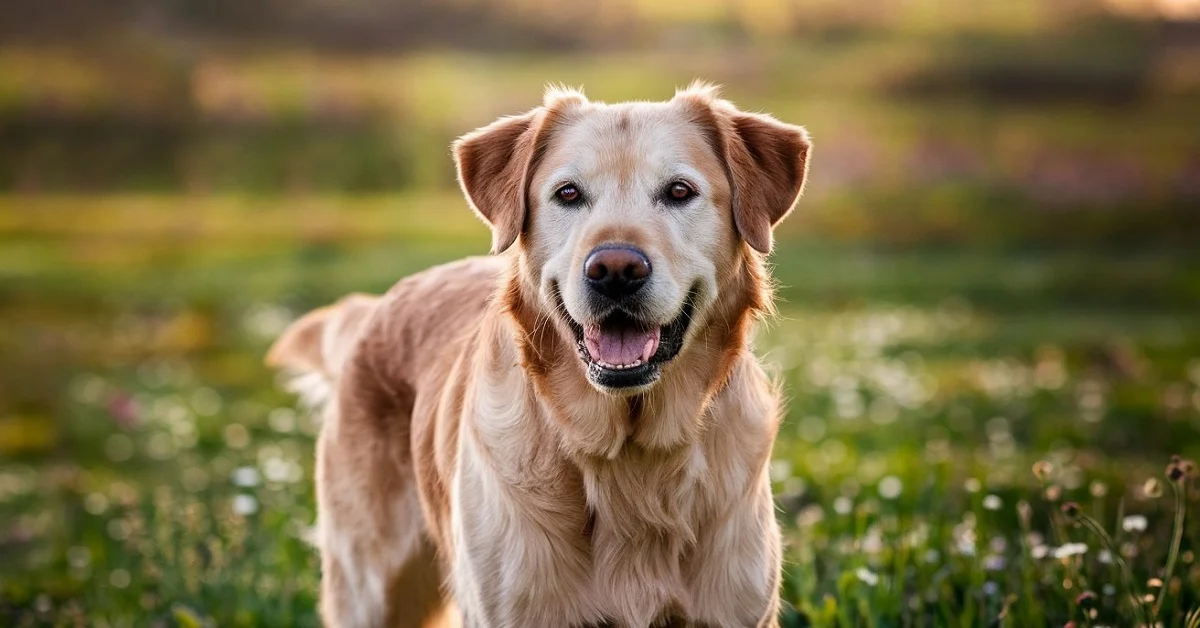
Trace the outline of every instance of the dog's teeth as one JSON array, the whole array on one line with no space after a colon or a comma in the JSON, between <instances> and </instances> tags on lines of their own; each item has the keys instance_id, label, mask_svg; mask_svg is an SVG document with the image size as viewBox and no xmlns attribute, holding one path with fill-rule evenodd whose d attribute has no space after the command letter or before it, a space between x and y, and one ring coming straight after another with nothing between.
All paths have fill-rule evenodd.
<instances>
[{"instance_id":1,"label":"dog's teeth","mask_svg":"<svg viewBox=\"0 0 1200 628\"><path fill-rule=\"evenodd\" d=\"M638 358L632 362L623 364L616 364L610 363L600 360L595 360L593 363L600 367L611 370L628 370L645 364L645 360Z\"/></svg>"}]
</instances>

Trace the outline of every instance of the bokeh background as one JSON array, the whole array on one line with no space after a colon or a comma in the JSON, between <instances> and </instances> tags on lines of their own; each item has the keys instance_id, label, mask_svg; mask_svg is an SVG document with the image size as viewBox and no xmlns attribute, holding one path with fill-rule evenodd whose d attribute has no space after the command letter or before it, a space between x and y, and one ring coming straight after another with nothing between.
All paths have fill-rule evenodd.
<instances>
[{"instance_id":1,"label":"bokeh background","mask_svg":"<svg viewBox=\"0 0 1200 628\"><path fill-rule=\"evenodd\" d=\"M405 273L487 249L488 236L456 191L448 146L457 134L536 105L547 82L581 86L597 100L664 99L696 77L718 82L735 103L807 126L816 143L808 193L777 235L780 315L761 332L757 349L783 375L791 401L772 466L788 547L785 626L1127 626L1154 619L1176 627L1200 600L1200 526L1175 510L1196 499L1195 480L1162 477L1171 454L1200 455L1200 2L1193 0L858 0L586 0L453 0L439 3L372 0L8 0L0 4L0 626L314 626L317 561L307 539L314 512L310 474L316 423L282 391L260 360L271 339L295 316L352 290L382 291ZM1110 538L1074 525L1069 500L1104 526Z\"/></svg>"}]
</instances>

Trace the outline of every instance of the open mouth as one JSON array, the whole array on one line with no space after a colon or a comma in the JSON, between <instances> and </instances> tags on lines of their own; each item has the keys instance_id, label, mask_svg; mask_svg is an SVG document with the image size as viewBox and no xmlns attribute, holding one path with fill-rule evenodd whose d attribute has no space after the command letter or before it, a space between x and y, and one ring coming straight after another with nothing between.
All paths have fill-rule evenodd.
<instances>
[{"instance_id":1,"label":"open mouth","mask_svg":"<svg viewBox=\"0 0 1200 628\"><path fill-rule=\"evenodd\" d=\"M670 361L679 353L695 307L695 289L688 294L678 316L667 325L659 326L649 324L623 309L615 309L595 324L581 325L561 308L565 320L575 336L578 354L587 366L588 377L599 386L612 389L643 387L656 381L661 373L661 366Z\"/></svg>"}]
</instances>

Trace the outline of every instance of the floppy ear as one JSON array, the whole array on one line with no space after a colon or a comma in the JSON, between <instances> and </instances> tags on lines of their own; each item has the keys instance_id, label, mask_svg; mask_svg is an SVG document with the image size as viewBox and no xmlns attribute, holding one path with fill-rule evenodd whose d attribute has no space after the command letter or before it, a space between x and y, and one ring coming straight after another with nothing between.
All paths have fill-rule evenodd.
<instances>
[{"instance_id":1,"label":"floppy ear","mask_svg":"<svg viewBox=\"0 0 1200 628\"><path fill-rule=\"evenodd\" d=\"M811 144L807 132L801 127L784 123L768 115L742 112L728 101L718 98L718 87L702 82L695 83L676 93L675 99L687 109L695 122L708 130L713 147L724 160L732 189L732 200L735 226L743 239L753 248L762 253L769 253L772 247L772 230L791 210L804 186Z\"/></svg>"},{"instance_id":2,"label":"floppy ear","mask_svg":"<svg viewBox=\"0 0 1200 628\"><path fill-rule=\"evenodd\" d=\"M582 91L561 86L548 86L543 98L543 105L524 114L501 118L491 124L464 135L453 143L453 151L460 185L473 209L490 227L493 235L492 253L501 253L512 245L523 230L528 212L528 184L538 155L545 151L548 133L569 110L589 103Z\"/></svg>"},{"instance_id":3,"label":"floppy ear","mask_svg":"<svg viewBox=\"0 0 1200 628\"><path fill-rule=\"evenodd\" d=\"M511 246L522 230L527 212L526 183L527 171L532 158L537 125L541 116L541 109L535 109L525 114L502 118L489 125L467 134L455 141L453 149L460 186L475 212L488 224L492 231L492 253L499 253Z\"/></svg>"},{"instance_id":4,"label":"floppy ear","mask_svg":"<svg viewBox=\"0 0 1200 628\"><path fill-rule=\"evenodd\" d=\"M768 115L747 113L733 110L725 112L730 122L725 144L726 158L733 187L733 199L735 224L740 234L751 247L762 253L769 253L772 247L772 229L790 212L802 191L805 181L811 144L806 131L801 127L781 122Z\"/></svg>"}]
</instances>

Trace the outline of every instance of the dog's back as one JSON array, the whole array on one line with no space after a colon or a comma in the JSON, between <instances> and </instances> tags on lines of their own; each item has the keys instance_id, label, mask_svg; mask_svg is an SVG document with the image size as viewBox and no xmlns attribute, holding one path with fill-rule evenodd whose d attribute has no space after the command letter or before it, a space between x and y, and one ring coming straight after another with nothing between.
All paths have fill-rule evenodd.
<instances>
[{"instance_id":1,"label":"dog's back","mask_svg":"<svg viewBox=\"0 0 1200 628\"><path fill-rule=\"evenodd\" d=\"M267 364L296 375L295 392L310 400L318 399L335 384L365 336L370 344L366 349L381 353L381 363L397 383L416 388L437 369L438 364L456 356L465 340L475 328L503 267L499 257L474 257L431 268L402 279L383 296L353 293L335 303L309 312L288 327L267 353Z\"/></svg>"}]
</instances>

